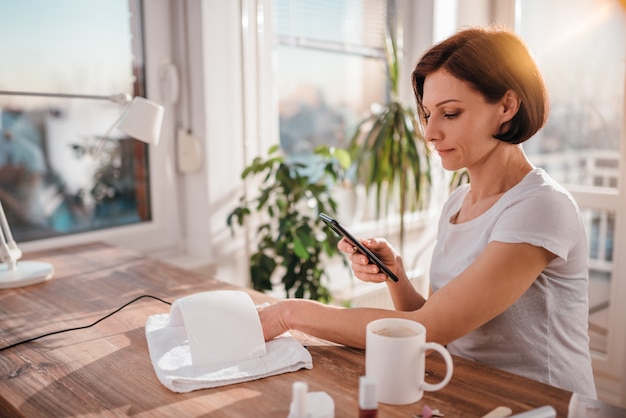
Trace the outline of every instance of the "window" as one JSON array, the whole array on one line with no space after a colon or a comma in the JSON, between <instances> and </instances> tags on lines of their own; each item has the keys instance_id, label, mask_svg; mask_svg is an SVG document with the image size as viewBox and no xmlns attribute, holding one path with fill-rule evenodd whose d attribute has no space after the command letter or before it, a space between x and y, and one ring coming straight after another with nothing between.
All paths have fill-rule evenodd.
<instances>
[{"instance_id":1,"label":"window","mask_svg":"<svg viewBox=\"0 0 626 418\"><path fill-rule=\"evenodd\" d=\"M386 0L367 1L359 0L324 1L300 0L274 0L274 11L278 44L275 51L277 65L275 77L278 91L280 144L286 155L305 155L319 145L345 146L360 119L367 113L373 103L381 103L385 101L386 84L383 47L389 7Z\"/></svg>"},{"instance_id":2,"label":"window","mask_svg":"<svg viewBox=\"0 0 626 418\"><path fill-rule=\"evenodd\" d=\"M560 182L576 190L576 185L587 186L586 190L616 190L625 186L619 183L620 143L623 137L625 53L626 49L626 28L617 0L587 0L546 2L539 0L520 1L519 30L535 55L550 91L551 113L546 127L538 133L537 140L529 141L525 148L533 163L543 167ZM600 209L589 207L574 193L583 210L590 243L590 323L591 346L595 351L606 353L608 345L609 315L617 206Z\"/></svg>"},{"instance_id":3,"label":"window","mask_svg":"<svg viewBox=\"0 0 626 418\"><path fill-rule=\"evenodd\" d=\"M571 2L546 2L532 1L520 2L521 11L520 32L533 51L549 87L551 104L550 117L546 126L538 135L539 141L530 141L525 150L533 156L533 161L549 169L552 176L562 183L617 188L618 182L620 141L622 137L622 126L624 91L625 28L618 2L613 0L579 0ZM561 18L553 19L557 14Z\"/></svg>"},{"instance_id":4,"label":"window","mask_svg":"<svg viewBox=\"0 0 626 418\"><path fill-rule=\"evenodd\" d=\"M150 221L151 213L147 146L114 131L98 155L93 155L101 137L124 110L122 105L103 100L32 97L0 94L0 197L16 241L21 242ZM0 36L5 40L0 47L0 90L109 96L120 93L145 96L141 36L141 20L137 2L125 0L102 0L89 2L26 0L12 4L5 2L0 5Z\"/></svg>"}]
</instances>

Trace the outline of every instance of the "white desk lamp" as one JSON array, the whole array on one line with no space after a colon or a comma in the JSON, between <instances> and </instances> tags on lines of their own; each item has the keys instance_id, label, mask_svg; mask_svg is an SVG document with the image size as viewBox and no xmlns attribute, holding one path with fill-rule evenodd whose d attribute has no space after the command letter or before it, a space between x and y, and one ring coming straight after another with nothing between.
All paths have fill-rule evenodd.
<instances>
[{"instance_id":1,"label":"white desk lamp","mask_svg":"<svg viewBox=\"0 0 626 418\"><path fill-rule=\"evenodd\" d=\"M153 145L158 145L164 112L164 107L142 97L136 97L131 101L129 95L125 93L107 96L103 95L90 95L0 91L0 95L34 96L41 97L75 98L104 100L127 105L125 109L121 115L102 137L97 148L98 154L104 142L116 127L131 137ZM29 260L17 262L23 256L13 237L2 205L0 202L0 263L0 289L21 287L36 284L51 279L54 273L54 267L49 263Z\"/></svg>"}]
</instances>

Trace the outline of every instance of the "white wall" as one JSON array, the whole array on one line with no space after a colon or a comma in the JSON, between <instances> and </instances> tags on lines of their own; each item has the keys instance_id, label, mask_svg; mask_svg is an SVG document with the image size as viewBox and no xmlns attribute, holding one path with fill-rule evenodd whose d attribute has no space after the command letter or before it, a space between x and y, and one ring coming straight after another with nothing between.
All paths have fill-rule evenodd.
<instances>
[{"instance_id":1,"label":"white wall","mask_svg":"<svg viewBox=\"0 0 626 418\"><path fill-rule=\"evenodd\" d=\"M179 174L180 198L183 209L182 226L186 251L184 256L171 259L174 263L193 269L202 269L212 265L217 269L213 272L222 280L240 285L247 285L247 273L241 252L243 235L238 233L238 238L232 238L226 224L227 215L235 206L241 191L240 174L245 165L243 131L241 31L241 14L239 2L212 0L189 0L181 4L177 2L179 36L186 36L188 48L185 54L178 52L177 65L188 78L188 84L182 89L182 103L181 128L190 131L200 142L202 166L198 172Z\"/></svg>"}]
</instances>

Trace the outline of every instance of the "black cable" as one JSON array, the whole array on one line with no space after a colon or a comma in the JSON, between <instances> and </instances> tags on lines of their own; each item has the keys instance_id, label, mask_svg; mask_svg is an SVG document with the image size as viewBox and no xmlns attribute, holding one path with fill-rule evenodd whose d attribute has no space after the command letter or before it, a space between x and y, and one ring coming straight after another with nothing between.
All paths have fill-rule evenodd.
<instances>
[{"instance_id":1,"label":"black cable","mask_svg":"<svg viewBox=\"0 0 626 418\"><path fill-rule=\"evenodd\" d=\"M126 303L112 312L97 320L91 324L84 326L60 330L48 333L25 340L0 348L0 351L6 350L22 344L28 343L39 339L53 335L77 330L86 329L91 327L108 318L133 303L143 298L151 298L164 303L171 306L171 302L166 301L157 297L150 295L142 295Z\"/></svg>"}]
</instances>

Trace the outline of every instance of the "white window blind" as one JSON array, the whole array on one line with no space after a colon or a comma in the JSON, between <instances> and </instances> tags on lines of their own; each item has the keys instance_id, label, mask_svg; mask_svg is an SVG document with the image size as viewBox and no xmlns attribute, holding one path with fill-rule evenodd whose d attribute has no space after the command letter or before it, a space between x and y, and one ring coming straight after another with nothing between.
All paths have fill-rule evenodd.
<instances>
[{"instance_id":1,"label":"white window blind","mask_svg":"<svg viewBox=\"0 0 626 418\"><path fill-rule=\"evenodd\" d=\"M382 57L384 53L384 39L389 13L392 8L392 3L385 0L277 0L274 8L276 27L276 32L279 44L285 45L324 50L371 57Z\"/></svg>"}]
</instances>

